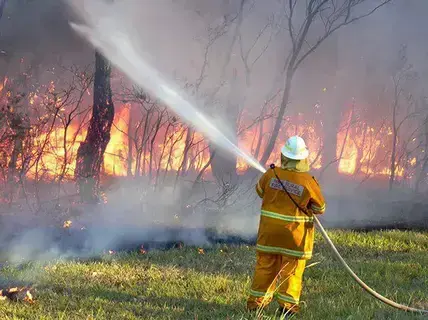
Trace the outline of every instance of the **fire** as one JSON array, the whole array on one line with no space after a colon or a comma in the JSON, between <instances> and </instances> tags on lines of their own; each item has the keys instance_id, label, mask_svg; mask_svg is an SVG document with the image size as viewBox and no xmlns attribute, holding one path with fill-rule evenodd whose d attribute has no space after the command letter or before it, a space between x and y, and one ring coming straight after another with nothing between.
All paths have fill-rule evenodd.
<instances>
[{"instance_id":1,"label":"fire","mask_svg":"<svg viewBox=\"0 0 428 320\"><path fill-rule=\"evenodd\" d=\"M71 227L72 225L72 221L68 220L63 223L63 228L67 228L66 229Z\"/></svg>"},{"instance_id":2,"label":"fire","mask_svg":"<svg viewBox=\"0 0 428 320\"><path fill-rule=\"evenodd\" d=\"M2 289L0 291L0 300L4 300L8 299L12 301L23 301L30 304L36 303L31 292L32 289L28 287L12 287L14 288Z\"/></svg>"},{"instance_id":3,"label":"fire","mask_svg":"<svg viewBox=\"0 0 428 320\"><path fill-rule=\"evenodd\" d=\"M309 122L297 125L293 124L293 119L288 118L284 124L285 130L280 129L280 135L268 160L267 164L274 163L278 166L280 165L280 157L281 149L287 138L294 135L299 135L305 138L309 151L310 149L309 161L313 169L318 169L322 167L322 156L321 154L322 142L318 133L319 131L315 122ZM259 157L263 154L264 148L268 142L269 136L264 132L260 133L260 130L252 129L247 132L239 139L238 144L239 147L253 155L256 153L257 145L260 138L261 140L260 145L264 146L259 149ZM237 169L238 172L245 172L250 166L242 159L238 158ZM267 132L273 128L272 124L266 128Z\"/></svg>"},{"instance_id":4,"label":"fire","mask_svg":"<svg viewBox=\"0 0 428 320\"><path fill-rule=\"evenodd\" d=\"M141 130L136 133L132 133L136 128L131 120L134 116L132 103L123 104L115 102L116 111L109 142L105 151L102 169L103 174L115 176L142 175L172 172L188 172L199 173L202 168L206 168L205 175L212 169L208 165L210 158L208 143L199 132L194 132L185 125L173 119L170 125L165 120L152 142L153 133L144 141L138 141L143 145L137 147L128 134L144 135ZM45 86L47 94L43 95L38 89L27 96L29 106L35 108L41 104L53 106L53 110L58 111L57 118L50 131L46 129L42 132L30 131L32 136L31 146L33 158L29 164L27 175L29 178L61 180L73 180L77 151L87 132L87 118L77 118L66 125L63 120L67 118L67 108L61 107L62 98L55 93L56 85L52 80ZM371 176L385 176L391 174L390 159L393 129L385 123L378 127L372 123L361 122L357 125L353 124L354 108L345 114L336 137L337 141L336 156L338 160L338 172L347 175L361 174ZM280 150L288 136L299 135L305 138L310 152L309 160L313 169L320 169L324 165L322 156L323 146L322 122L309 120L302 114L286 117L273 150L267 163L280 164ZM238 146L259 160L262 156L273 130L274 118L253 123L249 115L243 115L240 120L238 137ZM412 156L405 164L396 162L395 176L402 177L406 175L406 167L415 167L418 161ZM238 158L236 165L237 172L242 175L250 168L243 159ZM0 92L3 91L9 80L6 76L0 83ZM39 120L50 118L52 114L40 115ZM320 106L316 104L314 114L320 114ZM149 130L153 130L155 126L150 122ZM144 140L140 135L134 139ZM190 141L190 147L185 143ZM10 95L9 90L5 95ZM138 147L142 149L137 152Z\"/></svg>"},{"instance_id":5,"label":"fire","mask_svg":"<svg viewBox=\"0 0 428 320\"><path fill-rule=\"evenodd\" d=\"M381 140L391 132L391 128L376 129L370 126L366 126L362 129L356 128L345 130L350 120L349 114L342 123L342 129L337 134L337 146L336 155L339 160L338 171L343 174L352 175L358 172L370 175L390 175L390 169L387 163L382 167L375 167L373 163L380 151L387 146ZM38 150L44 146L45 150L38 161L31 166L28 173L29 178L42 177L72 179L74 174L76 155L80 144L86 137L86 128L72 122L69 127L56 126L50 133L42 133L34 138L34 149ZM188 154L188 161L183 165L183 159L186 148L186 136L188 128L183 125L178 125L163 144L160 138L153 151L153 169L164 171L193 170L197 171L206 166L210 158L208 145L201 134L197 132L192 133L194 144ZM128 172L128 151L129 146L128 131L130 112L130 105L126 104L119 107L111 131L111 138L104 155L103 170L105 174L116 176L126 176ZM279 165L281 147L286 138L292 135L300 135L305 137L310 153L310 162L313 169L318 169L322 167L322 141L320 137L319 130L314 122L291 126L292 122L289 118L280 133L280 137L268 161ZM254 155L256 152L258 140L261 139L258 156L262 155L269 138L268 133L261 137L258 128L252 128L238 138L239 147ZM242 159L238 157L236 167L238 173L244 173L250 166ZM136 156L134 147L130 164L132 164L131 173L135 175ZM149 164L150 150L147 150L141 157L146 166ZM404 168L397 166L396 175L401 177L404 173ZM35 103L40 97L33 95L29 98L31 103ZM408 163L412 166L416 165L416 158L412 158Z\"/></svg>"},{"instance_id":6,"label":"fire","mask_svg":"<svg viewBox=\"0 0 428 320\"><path fill-rule=\"evenodd\" d=\"M87 129L80 127L78 123L72 123L69 127L65 128L60 126L56 127L50 133L43 133L36 137L34 141L34 149L39 150L44 146L45 149L36 165L35 164L29 169L28 176L32 178L36 177L36 173L40 176L52 178L60 177L68 179L73 179L77 151L81 142L85 139ZM115 119L111 131L111 137L105 152L103 164L103 172L109 175L120 176L127 176L128 136L128 132L129 106L126 105L119 108L119 112L115 115ZM155 169L178 171L181 166L185 149L185 136L188 129L183 126L174 131L165 145L159 143L156 145L157 149L154 153L158 156L163 148L165 152L162 158L154 161ZM192 167L195 171L206 165L209 160L208 144L204 142L203 137L200 133L195 133L193 140L198 143L192 148L192 152L189 152L189 160L184 170L188 170ZM142 155L142 161L149 162L149 151ZM131 172L135 175L135 159L133 156L132 163L132 168Z\"/></svg>"},{"instance_id":7,"label":"fire","mask_svg":"<svg viewBox=\"0 0 428 320\"><path fill-rule=\"evenodd\" d=\"M342 122L341 129L337 134L337 142L336 157L339 159L338 172L347 175L353 175L357 173L372 176L388 176L391 174L390 161L390 156L392 140L391 135L394 133L391 127L384 125L376 128L365 123L361 123L351 129L352 113L350 111ZM399 163L395 163L395 176L399 177L403 177L405 173L405 169ZM417 159L414 157L407 162L413 168L417 163Z\"/></svg>"},{"instance_id":8,"label":"fire","mask_svg":"<svg viewBox=\"0 0 428 320\"><path fill-rule=\"evenodd\" d=\"M41 176L46 176L50 178L54 178L58 177L70 179L74 176L75 163L77 151L81 142L84 141L86 134L86 130L79 130L78 125L73 125L66 129L57 126L48 137L48 133L43 133L34 139L34 150L40 150L44 145L45 149L37 163L30 167L28 174L30 177Z\"/></svg>"},{"instance_id":9,"label":"fire","mask_svg":"<svg viewBox=\"0 0 428 320\"><path fill-rule=\"evenodd\" d=\"M4 82L0 82L0 93L2 92L8 81L8 79L6 76L3 81Z\"/></svg>"},{"instance_id":10,"label":"fire","mask_svg":"<svg viewBox=\"0 0 428 320\"><path fill-rule=\"evenodd\" d=\"M118 176L126 176L127 171L126 161L122 160L126 158L128 146L127 137L127 131L128 125L127 120L129 117L129 104L123 106L119 112L115 116L115 120L111 130L111 136L110 141L106 149L104 159L104 171L108 174Z\"/></svg>"}]
</instances>

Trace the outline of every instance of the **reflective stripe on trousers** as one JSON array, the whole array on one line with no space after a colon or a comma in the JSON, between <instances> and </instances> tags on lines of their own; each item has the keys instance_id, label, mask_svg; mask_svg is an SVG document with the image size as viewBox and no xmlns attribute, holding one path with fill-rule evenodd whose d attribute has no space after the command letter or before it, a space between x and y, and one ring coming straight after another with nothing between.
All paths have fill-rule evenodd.
<instances>
[{"instance_id":1,"label":"reflective stripe on trousers","mask_svg":"<svg viewBox=\"0 0 428 320\"><path fill-rule=\"evenodd\" d=\"M287 249L279 247L267 246L266 246L258 244L256 246L256 250L259 251L266 253L284 255L288 255L293 257L300 258L311 259L312 257L312 253L311 251L307 252L304 252Z\"/></svg>"}]
</instances>

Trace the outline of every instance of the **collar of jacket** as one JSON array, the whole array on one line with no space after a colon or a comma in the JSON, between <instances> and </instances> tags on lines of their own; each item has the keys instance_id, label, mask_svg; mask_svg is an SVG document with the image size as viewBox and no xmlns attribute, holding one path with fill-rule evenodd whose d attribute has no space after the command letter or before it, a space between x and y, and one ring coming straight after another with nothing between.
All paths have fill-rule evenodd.
<instances>
[{"instance_id":1,"label":"collar of jacket","mask_svg":"<svg viewBox=\"0 0 428 320\"><path fill-rule=\"evenodd\" d=\"M285 170L297 172L308 172L310 169L309 163L308 159L300 160L286 159L282 159L281 168Z\"/></svg>"}]
</instances>

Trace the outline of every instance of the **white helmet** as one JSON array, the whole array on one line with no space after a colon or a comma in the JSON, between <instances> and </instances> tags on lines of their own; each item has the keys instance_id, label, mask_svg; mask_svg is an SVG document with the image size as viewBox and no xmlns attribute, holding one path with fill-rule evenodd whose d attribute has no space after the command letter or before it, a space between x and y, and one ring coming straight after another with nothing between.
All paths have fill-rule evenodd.
<instances>
[{"instance_id":1,"label":"white helmet","mask_svg":"<svg viewBox=\"0 0 428 320\"><path fill-rule=\"evenodd\" d=\"M284 146L282 147L281 152L284 156L290 159L298 160L302 160L307 158L309 154L309 152L304 141L301 137L297 136L294 136L289 138Z\"/></svg>"}]
</instances>

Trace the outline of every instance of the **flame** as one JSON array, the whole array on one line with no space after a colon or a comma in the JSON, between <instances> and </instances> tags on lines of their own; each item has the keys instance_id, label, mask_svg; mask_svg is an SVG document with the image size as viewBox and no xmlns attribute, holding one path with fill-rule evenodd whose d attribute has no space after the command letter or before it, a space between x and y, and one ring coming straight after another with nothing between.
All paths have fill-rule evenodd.
<instances>
[{"instance_id":1,"label":"flame","mask_svg":"<svg viewBox=\"0 0 428 320\"><path fill-rule=\"evenodd\" d=\"M34 139L34 150L40 150L44 147L45 149L37 163L30 167L28 174L30 177L45 176L52 178L60 177L68 179L73 179L77 152L80 142L84 141L86 134L86 130L79 130L78 125L72 125L66 129L65 128L57 127L48 135L48 133L42 133Z\"/></svg>"},{"instance_id":2,"label":"flame","mask_svg":"<svg viewBox=\"0 0 428 320\"><path fill-rule=\"evenodd\" d=\"M72 224L72 221L68 220L66 221L64 221L63 226L63 228L70 228Z\"/></svg>"},{"instance_id":3,"label":"flame","mask_svg":"<svg viewBox=\"0 0 428 320\"><path fill-rule=\"evenodd\" d=\"M28 287L12 287L14 288L2 289L0 291L0 300L4 300L8 299L12 301L23 301L30 304L36 303L31 292L32 288Z\"/></svg>"},{"instance_id":4,"label":"flame","mask_svg":"<svg viewBox=\"0 0 428 320\"><path fill-rule=\"evenodd\" d=\"M377 128L370 126L366 123L361 123L354 128L350 128L352 117L352 110L344 118L341 126L342 130L337 133L337 144L336 155L339 160L338 172L347 175L352 175L356 173L372 176L387 176L391 175L390 160L390 151L392 148L392 137L393 131L391 127L387 126L381 126ZM405 169L398 163L396 163L394 175L398 177L403 177L405 173ZM416 158L412 158L408 163L412 167L416 165Z\"/></svg>"},{"instance_id":5,"label":"flame","mask_svg":"<svg viewBox=\"0 0 428 320\"><path fill-rule=\"evenodd\" d=\"M273 163L278 166L280 165L280 159L281 149L288 137L298 135L305 137L308 149L310 150L309 161L313 169L318 169L322 167L322 156L320 152L322 145L315 122L312 122L299 125L291 125L292 119L287 119L286 123L284 124L285 130L280 129L280 134L272 152L267 162L268 164ZM237 145L244 150L255 155L257 143L253 142L260 140L260 130L254 129L242 136ZM242 159L238 158L237 171L242 173L249 169L249 165ZM263 154L264 150L270 136L262 133L262 147L259 153L259 157ZM272 124L267 130L271 130L273 126Z\"/></svg>"},{"instance_id":6,"label":"flame","mask_svg":"<svg viewBox=\"0 0 428 320\"><path fill-rule=\"evenodd\" d=\"M3 81L4 82L0 82L0 93L2 92L8 81L8 77L5 77Z\"/></svg>"},{"instance_id":7,"label":"flame","mask_svg":"<svg viewBox=\"0 0 428 320\"><path fill-rule=\"evenodd\" d=\"M104 169L107 174L118 176L126 176L127 172L126 160L128 146L127 137L127 130L128 126L127 119L129 119L129 104L126 104L115 116L115 120L111 130L111 136L110 141L106 149L104 159Z\"/></svg>"},{"instance_id":8,"label":"flame","mask_svg":"<svg viewBox=\"0 0 428 320\"><path fill-rule=\"evenodd\" d=\"M64 179L72 179L74 174L76 155L80 144L86 137L86 128L82 128L76 123L72 123L67 129L60 127L55 127L51 133L42 133L34 138L34 149L38 150L45 145L45 150L36 165L32 165L28 173L29 177L42 176L53 178L60 176ZM337 147L336 154L339 160L338 171L343 174L352 175L358 171L365 174L374 175L390 175L390 168L386 165L382 167L374 167L373 162L381 149L386 148L381 139L391 131L390 127L378 130L373 127L367 126L363 129L342 130L337 133ZM210 156L208 149L208 144L200 133L194 132L193 141L198 142L189 152L187 164L182 168L186 144L187 127L179 124L169 136L165 144L161 143L155 144L154 156L153 167L164 171L193 170L198 171L208 163ZM119 107L111 131L111 138L104 155L103 170L105 174L116 176L126 176L128 172L128 122L130 115L130 105L126 104ZM313 169L318 169L322 167L322 142L317 125L313 122L299 125L285 125L285 129L281 130L278 140L267 163L280 164L280 153L283 143L287 137L294 135L304 136L310 151L309 159ZM260 138L259 128L252 128L238 138L238 146L254 155L258 139L261 139L261 147L259 151L259 158L262 154L269 138L269 134L265 134ZM249 169L249 165L242 159L238 157L236 167L238 173L243 173ZM142 161L149 162L150 153L149 149L142 157ZM396 175L401 177L404 173L404 168L397 166ZM132 168L131 172L135 175L135 150L133 150ZM350 120L349 114L342 123L342 128L347 126ZM32 104L41 98L35 94L30 97ZM416 157L408 161L411 166L416 165ZM158 159L163 149L165 155Z\"/></svg>"},{"instance_id":9,"label":"flame","mask_svg":"<svg viewBox=\"0 0 428 320\"><path fill-rule=\"evenodd\" d=\"M336 155L338 159L338 172L347 175L363 174L373 176L386 176L391 174L390 159L393 130L386 124L379 126L362 122L357 125L352 124L354 108L344 115L339 131L336 136L337 143ZM191 132L192 147L186 151L186 138L189 133L188 126L175 122L166 133L166 126L161 127L151 150L151 146L141 154L141 166L146 168L143 174L147 174L150 162L153 170L176 172L198 172L206 166L206 174L210 173L210 155L208 143L199 132ZM77 152L80 144L85 139L87 128L76 120L66 127L58 120L50 132L32 132L31 148L34 155L43 150L37 161L32 160L27 176L31 178L73 179ZM130 150L128 133L132 107L130 103L123 104L115 103L116 113L110 135L110 140L105 150L102 172L114 176L126 176L130 173L134 175L137 161L137 154L134 146ZM280 164L280 150L288 136L297 135L304 137L310 152L309 160L313 169L319 169L324 165L322 157L323 144L322 137L322 123L318 121L308 121L303 114L286 118L267 163ZM275 119L271 118L251 125L252 121L249 114L244 114L240 120L239 127L248 128L239 132L237 146L260 159L270 138ZM54 106L62 117L67 117L66 110L61 105L62 100L56 93L56 84L52 81L45 86L47 94L43 95L37 90L28 95L28 104L35 108L41 103ZM395 176L402 177L406 176L406 168L416 166L418 160L414 157L405 162L396 163ZM249 170L249 165L239 157L236 164L237 173L242 174ZM9 80L6 76L0 83L0 94ZM314 113L318 116L321 112L321 106L316 103ZM40 119L49 118L51 114L41 115ZM187 161L183 160L187 152ZM5 95L10 96L10 90Z\"/></svg>"}]
</instances>

